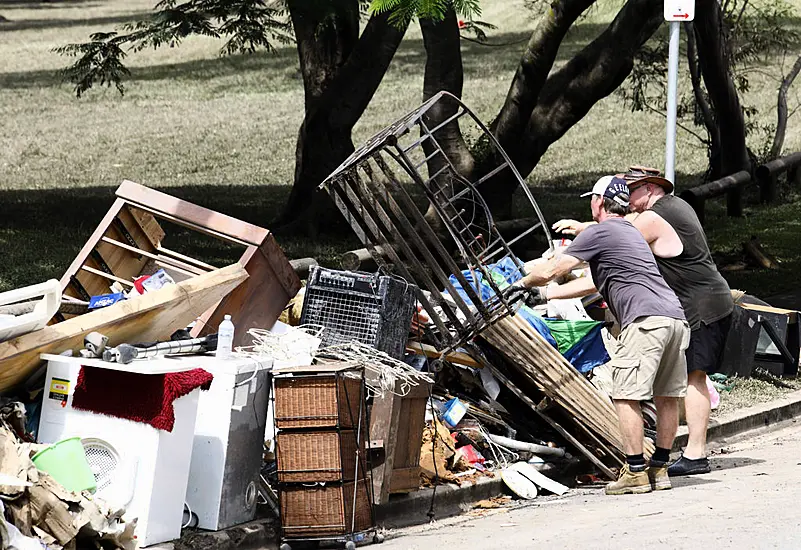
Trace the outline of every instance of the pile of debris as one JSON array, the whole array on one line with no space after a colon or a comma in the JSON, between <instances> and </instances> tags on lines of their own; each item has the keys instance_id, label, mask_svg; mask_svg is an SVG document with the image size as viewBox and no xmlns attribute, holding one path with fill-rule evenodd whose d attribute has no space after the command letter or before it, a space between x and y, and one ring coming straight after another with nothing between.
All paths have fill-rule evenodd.
<instances>
[{"instance_id":1,"label":"pile of debris","mask_svg":"<svg viewBox=\"0 0 801 550\"><path fill-rule=\"evenodd\" d=\"M541 489L558 495L579 483L614 477L624 458L617 418L608 394L607 345L618 330L599 294L578 300L545 300L542 293L516 287L528 260L536 263L562 251L570 242L553 239L531 192L495 139L460 100L442 92L368 141L322 183L366 248L343 257L344 271L323 268L310 258L290 263L269 231L125 180L112 207L61 279L0 294L0 393L6 396L0 411L0 491L5 517L0 532L18 548L97 546L128 549L178 538L182 528L221 529L253 519L260 502L280 516L282 541L302 540L359 542L376 526L372 503L385 504L391 495L442 483L462 483L499 475L520 498L535 498ZM744 337L731 339L732 374L750 374L757 350L777 351L786 373L798 363L798 315L743 299L732 324ZM447 161L436 135L459 120L476 122L499 165L472 182ZM495 223L481 188L501 172L519 185L520 206L532 216L515 223ZM424 213L395 172L399 166L425 196L431 211ZM71 443L75 462L61 468L40 458ZM202 247L233 263L218 268L189 254ZM433 129L425 123L432 111L453 115ZM653 434L654 415L646 414L646 434ZM587 269L576 269L569 278L587 277ZM275 383L275 413L268 404ZM370 262L375 273L356 271Z\"/></svg>"}]
</instances>

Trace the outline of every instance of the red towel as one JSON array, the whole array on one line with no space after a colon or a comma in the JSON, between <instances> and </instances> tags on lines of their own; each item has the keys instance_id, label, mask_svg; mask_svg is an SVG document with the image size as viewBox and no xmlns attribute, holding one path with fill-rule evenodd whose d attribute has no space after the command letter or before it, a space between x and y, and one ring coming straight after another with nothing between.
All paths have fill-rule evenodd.
<instances>
[{"instance_id":1,"label":"red towel","mask_svg":"<svg viewBox=\"0 0 801 550\"><path fill-rule=\"evenodd\" d=\"M132 373L101 368L82 366L74 392L72 407L78 409L149 424L158 429L172 432L175 420L173 402L199 387L208 391L214 376L203 369L157 375Z\"/></svg>"}]
</instances>

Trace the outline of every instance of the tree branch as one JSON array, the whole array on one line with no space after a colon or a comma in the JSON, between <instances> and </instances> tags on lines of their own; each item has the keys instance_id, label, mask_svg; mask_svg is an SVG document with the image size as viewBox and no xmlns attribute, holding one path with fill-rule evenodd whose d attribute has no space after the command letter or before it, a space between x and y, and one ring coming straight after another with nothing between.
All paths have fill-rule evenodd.
<instances>
[{"instance_id":1,"label":"tree branch","mask_svg":"<svg viewBox=\"0 0 801 550\"><path fill-rule=\"evenodd\" d=\"M743 170L750 171L750 162L745 141L745 122L736 87L731 74L729 48L723 32L723 22L721 10L717 0L697 0L696 5L696 18L694 22L696 33L696 43L699 54L699 63L704 82L715 113L720 137L720 163L719 172L714 176L721 177ZM733 201L737 198L730 194Z\"/></svg>"},{"instance_id":2,"label":"tree branch","mask_svg":"<svg viewBox=\"0 0 801 550\"><path fill-rule=\"evenodd\" d=\"M720 136L718 127L711 107L704 94L702 89L700 69L698 63L694 25L690 22L684 24L687 37L687 57L693 92L696 103L700 109L704 125L709 136L709 144L713 150L718 150L720 142Z\"/></svg>"},{"instance_id":3,"label":"tree branch","mask_svg":"<svg viewBox=\"0 0 801 550\"><path fill-rule=\"evenodd\" d=\"M463 68L460 45L460 37L456 14L453 9L449 9L442 20L421 19L420 23L426 55L426 61L423 91L423 101L428 100L441 90L449 92L457 97L461 97L463 88ZM463 138L457 121L453 121L438 131L434 137L461 175L467 175L472 171L474 160ZM429 128L433 128L456 113L457 104L445 101L441 101L426 113L424 121ZM438 155L428 161L428 173L435 173L444 165L445 159ZM423 145L427 156L433 152L433 144L427 140Z\"/></svg>"},{"instance_id":4,"label":"tree branch","mask_svg":"<svg viewBox=\"0 0 801 550\"><path fill-rule=\"evenodd\" d=\"M784 78L779 89L778 95L777 114L777 123L776 130L770 153L770 158L778 158L781 154L786 133L787 122L790 115L788 115L787 94L791 85L801 70L801 57L799 55L790 71Z\"/></svg>"},{"instance_id":5,"label":"tree branch","mask_svg":"<svg viewBox=\"0 0 801 550\"><path fill-rule=\"evenodd\" d=\"M331 121L334 126L351 128L356 124L373 97L385 74L406 31L406 27L400 28L389 20L390 13L371 16L356 46L325 95L325 102L332 106Z\"/></svg>"},{"instance_id":6,"label":"tree branch","mask_svg":"<svg viewBox=\"0 0 801 550\"><path fill-rule=\"evenodd\" d=\"M628 0L607 29L547 80L540 95L540 99L528 122L520 155L514 160L523 176L528 175L547 149L576 123L583 118L593 105L613 92L631 72L635 53L653 34L662 22L662 4L651 0Z\"/></svg>"},{"instance_id":7,"label":"tree branch","mask_svg":"<svg viewBox=\"0 0 801 550\"><path fill-rule=\"evenodd\" d=\"M593 4L595 0L554 0L548 10L540 17L523 54L504 103L498 115L489 128L496 136L502 147L510 153L519 146L519 137L524 131L526 123L535 107L552 68L562 41L571 26L580 15Z\"/></svg>"},{"instance_id":8,"label":"tree branch","mask_svg":"<svg viewBox=\"0 0 801 550\"><path fill-rule=\"evenodd\" d=\"M700 135L692 130L681 123L677 121L677 127L683 130L697 139L703 144L708 145L710 140L704 138ZM644 103L645 108L649 110L654 113L658 114L664 118L667 118L667 114L660 110L653 107L649 103Z\"/></svg>"}]
</instances>

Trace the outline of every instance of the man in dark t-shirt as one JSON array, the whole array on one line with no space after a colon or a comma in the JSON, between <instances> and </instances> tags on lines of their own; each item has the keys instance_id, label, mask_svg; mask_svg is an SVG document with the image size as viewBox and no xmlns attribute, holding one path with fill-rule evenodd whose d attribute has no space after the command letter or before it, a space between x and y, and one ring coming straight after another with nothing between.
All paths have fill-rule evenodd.
<instances>
[{"instance_id":1,"label":"man in dark t-shirt","mask_svg":"<svg viewBox=\"0 0 801 550\"><path fill-rule=\"evenodd\" d=\"M585 262L589 263L593 279L583 278L557 287L547 298L579 297L599 290L623 329L611 354L613 386L612 397L618 414L623 444L627 459L618 480L606 486L606 494L644 493L671 487L667 472L667 463L678 426L678 398L685 396L687 379L685 353L689 340L689 328L677 297L662 278L650 249L638 230L623 218L628 212L629 192L625 180L607 175L598 181L590 193L592 213L598 224L588 228L560 255L540 264L526 264L527 275L516 284L528 288L545 285ZM643 423L641 402L652 399L656 402L658 421L656 449L647 468L643 454Z\"/></svg>"}]
</instances>

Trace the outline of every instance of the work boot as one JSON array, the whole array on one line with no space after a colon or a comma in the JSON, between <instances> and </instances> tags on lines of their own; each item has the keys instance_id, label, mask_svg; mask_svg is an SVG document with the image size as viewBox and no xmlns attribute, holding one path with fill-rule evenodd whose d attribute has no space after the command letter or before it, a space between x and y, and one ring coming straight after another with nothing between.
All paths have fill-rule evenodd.
<instances>
[{"instance_id":1,"label":"work boot","mask_svg":"<svg viewBox=\"0 0 801 550\"><path fill-rule=\"evenodd\" d=\"M632 471L628 464L624 464L620 471L618 480L610 483L606 487L604 492L608 495L639 494L651 492L652 488L645 467L637 467L637 471Z\"/></svg>"},{"instance_id":2,"label":"work boot","mask_svg":"<svg viewBox=\"0 0 801 550\"><path fill-rule=\"evenodd\" d=\"M683 456L668 467L668 474L672 477L710 473L711 469L709 461L706 457L698 459L689 459Z\"/></svg>"},{"instance_id":3,"label":"work boot","mask_svg":"<svg viewBox=\"0 0 801 550\"><path fill-rule=\"evenodd\" d=\"M660 462L652 460L647 468L647 472L650 484L653 490L667 490L672 488L668 473L667 462Z\"/></svg>"}]
</instances>

